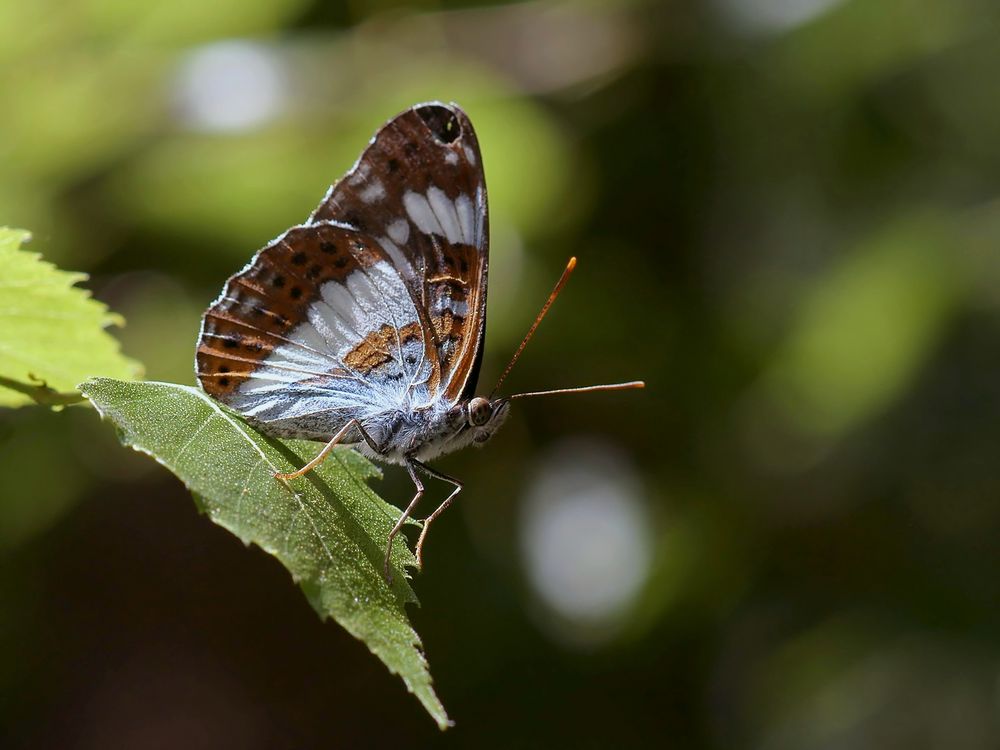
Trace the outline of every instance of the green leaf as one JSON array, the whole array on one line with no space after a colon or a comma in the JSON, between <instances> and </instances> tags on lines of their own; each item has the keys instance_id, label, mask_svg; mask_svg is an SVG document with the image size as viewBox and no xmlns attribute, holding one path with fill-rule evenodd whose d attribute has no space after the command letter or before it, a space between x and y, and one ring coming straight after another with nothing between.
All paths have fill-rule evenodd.
<instances>
[{"instance_id":1,"label":"green leaf","mask_svg":"<svg viewBox=\"0 0 1000 750\"><path fill-rule=\"evenodd\" d=\"M123 444L150 455L173 472L192 491L200 508L216 523L281 560L321 617L331 617L362 642L394 673L398 673L442 729L451 724L434 690L418 636L408 621L404 605L417 601L404 572L415 565L415 558L404 542L394 545L391 563L396 575L390 587L382 573L386 538L400 511L380 498L364 483L379 471L352 449L336 449L319 468L294 481L279 481L272 475L300 467L319 451L317 442L272 439L258 433L237 416L195 388L166 383L118 381L101 377L82 384L79 388L105 418L116 424Z\"/></svg>"},{"instance_id":2,"label":"green leaf","mask_svg":"<svg viewBox=\"0 0 1000 750\"><path fill-rule=\"evenodd\" d=\"M81 400L73 392L77 383L88 377L99 375L127 378L139 375L139 364L121 355L117 341L104 329L111 324L122 325L122 319L91 298L89 292L74 285L87 278L85 274L65 272L42 260L38 254L24 251L19 247L31 237L27 231L0 227L0 385L0 406L19 406L33 402L58 405Z\"/></svg>"}]
</instances>

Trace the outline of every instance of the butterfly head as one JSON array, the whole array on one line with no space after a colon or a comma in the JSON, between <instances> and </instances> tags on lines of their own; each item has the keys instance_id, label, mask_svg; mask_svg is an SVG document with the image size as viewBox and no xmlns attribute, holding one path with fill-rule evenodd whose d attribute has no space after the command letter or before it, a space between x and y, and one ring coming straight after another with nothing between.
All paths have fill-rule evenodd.
<instances>
[{"instance_id":1,"label":"butterfly head","mask_svg":"<svg viewBox=\"0 0 1000 750\"><path fill-rule=\"evenodd\" d=\"M487 442L506 419L509 411L509 400L505 398L489 399L477 396L469 400L466 405L465 410L468 429L472 431L472 443L480 447Z\"/></svg>"}]
</instances>

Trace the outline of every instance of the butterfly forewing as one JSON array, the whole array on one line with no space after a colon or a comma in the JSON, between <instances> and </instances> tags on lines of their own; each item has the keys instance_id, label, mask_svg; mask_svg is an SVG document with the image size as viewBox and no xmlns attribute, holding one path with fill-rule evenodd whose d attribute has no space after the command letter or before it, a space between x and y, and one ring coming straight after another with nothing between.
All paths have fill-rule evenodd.
<instances>
[{"instance_id":1,"label":"butterfly forewing","mask_svg":"<svg viewBox=\"0 0 1000 750\"><path fill-rule=\"evenodd\" d=\"M478 141L467 115L455 105L432 103L415 106L390 121L380 129L351 171L332 188L309 220L333 220L343 222L376 239L396 266L429 328L441 374L441 397L451 402L470 395L476 385L485 331L486 289L488 263L488 216L486 190Z\"/></svg>"}]
</instances>

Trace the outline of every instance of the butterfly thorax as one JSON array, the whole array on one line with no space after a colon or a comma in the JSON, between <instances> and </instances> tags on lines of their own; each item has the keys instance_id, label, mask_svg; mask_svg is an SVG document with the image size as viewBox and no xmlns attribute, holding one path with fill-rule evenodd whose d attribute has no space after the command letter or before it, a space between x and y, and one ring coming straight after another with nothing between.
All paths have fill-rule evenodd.
<instances>
[{"instance_id":1,"label":"butterfly thorax","mask_svg":"<svg viewBox=\"0 0 1000 750\"><path fill-rule=\"evenodd\" d=\"M490 402L480 398L462 401L447 409L436 405L415 409L396 409L375 415L364 421L363 426L377 450L363 440L359 440L354 446L371 459L387 463L404 464L407 458L427 461L470 445L481 446L487 442L506 419L509 409L509 402L503 399ZM473 410L470 405L481 406L480 402L486 402L486 409Z\"/></svg>"}]
</instances>

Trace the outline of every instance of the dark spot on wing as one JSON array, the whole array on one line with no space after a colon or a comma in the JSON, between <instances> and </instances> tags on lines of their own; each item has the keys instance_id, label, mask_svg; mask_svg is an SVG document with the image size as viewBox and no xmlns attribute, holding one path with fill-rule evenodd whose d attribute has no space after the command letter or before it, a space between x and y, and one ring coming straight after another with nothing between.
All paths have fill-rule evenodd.
<instances>
[{"instance_id":1,"label":"dark spot on wing","mask_svg":"<svg viewBox=\"0 0 1000 750\"><path fill-rule=\"evenodd\" d=\"M396 173L399 169L400 165L398 160L394 158L390 158L387 163L387 168L390 173Z\"/></svg>"},{"instance_id":2,"label":"dark spot on wing","mask_svg":"<svg viewBox=\"0 0 1000 750\"><path fill-rule=\"evenodd\" d=\"M328 254L335 254L337 251L337 247L335 243L328 241L322 241L320 244L320 248L321 252Z\"/></svg>"},{"instance_id":3,"label":"dark spot on wing","mask_svg":"<svg viewBox=\"0 0 1000 750\"><path fill-rule=\"evenodd\" d=\"M290 288L290 296L294 299L299 299L302 295L302 289L297 286Z\"/></svg>"},{"instance_id":4,"label":"dark spot on wing","mask_svg":"<svg viewBox=\"0 0 1000 750\"><path fill-rule=\"evenodd\" d=\"M455 115L450 109L439 105L428 105L415 110L432 134L439 142L447 144L456 141L461 135L461 128Z\"/></svg>"},{"instance_id":5,"label":"dark spot on wing","mask_svg":"<svg viewBox=\"0 0 1000 750\"><path fill-rule=\"evenodd\" d=\"M285 286L286 281L283 275L276 275L272 281L273 285L277 288L281 288Z\"/></svg>"},{"instance_id":6,"label":"dark spot on wing","mask_svg":"<svg viewBox=\"0 0 1000 750\"><path fill-rule=\"evenodd\" d=\"M297 265L302 265L306 263L307 257L304 252L296 252L291 258L292 264Z\"/></svg>"},{"instance_id":7,"label":"dark spot on wing","mask_svg":"<svg viewBox=\"0 0 1000 750\"><path fill-rule=\"evenodd\" d=\"M355 211L349 211L345 216L345 221L360 231L365 231L366 227L366 223L361 218L359 214Z\"/></svg>"}]
</instances>

